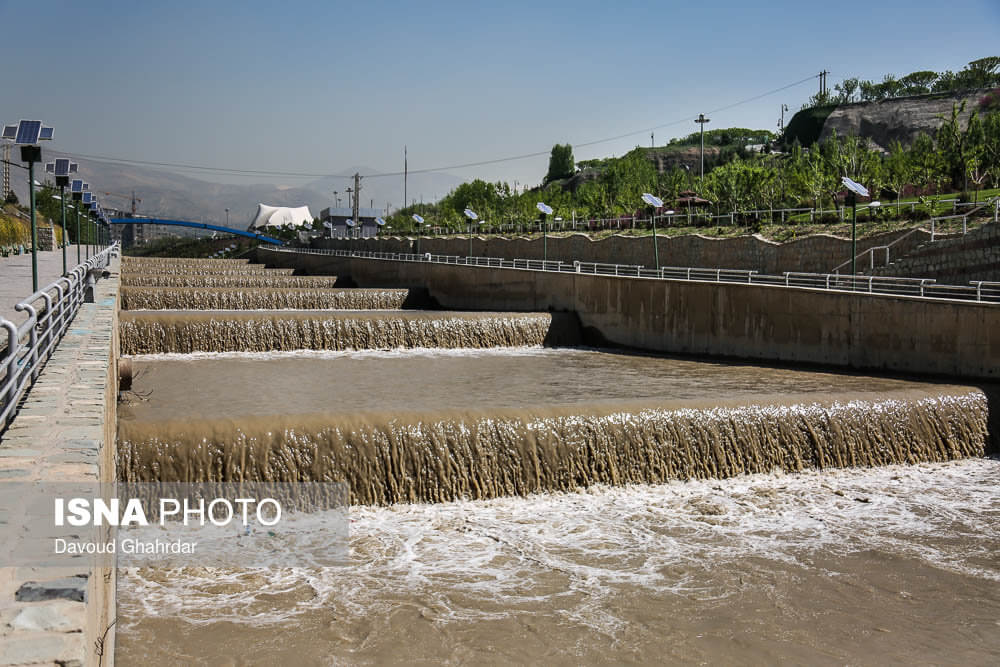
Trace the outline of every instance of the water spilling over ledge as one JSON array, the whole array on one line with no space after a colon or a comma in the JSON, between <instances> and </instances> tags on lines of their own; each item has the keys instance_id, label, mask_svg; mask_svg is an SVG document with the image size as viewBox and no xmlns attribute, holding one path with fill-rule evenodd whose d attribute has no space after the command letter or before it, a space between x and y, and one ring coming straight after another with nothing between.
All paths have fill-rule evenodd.
<instances>
[{"instance_id":1,"label":"water spilling over ledge","mask_svg":"<svg viewBox=\"0 0 1000 667\"><path fill-rule=\"evenodd\" d=\"M603 407L599 405L516 409L280 416L121 422L119 432L119 476L124 481L347 481L350 485L353 503L382 505L400 502L438 502L464 498L479 499L557 491L569 491L595 484L653 483L679 479L721 478L750 473L940 461L983 455L987 449L987 399L979 390L952 387L902 391L851 399L730 404L695 402Z\"/></svg>"},{"instance_id":2,"label":"water spilling over ledge","mask_svg":"<svg viewBox=\"0 0 1000 667\"><path fill-rule=\"evenodd\" d=\"M127 274L141 274L180 275L195 274L246 275L289 275L293 274L293 269L268 269L264 264L251 264L240 261L226 260L187 260L165 259L130 258L122 263L122 273Z\"/></svg>"},{"instance_id":3,"label":"water spilling over ledge","mask_svg":"<svg viewBox=\"0 0 1000 667\"><path fill-rule=\"evenodd\" d=\"M144 288L126 287L121 290L121 306L127 310L216 310L309 309L376 310L399 309L414 303L409 289L320 289L298 288L188 288L152 287Z\"/></svg>"},{"instance_id":4,"label":"water spilling over ledge","mask_svg":"<svg viewBox=\"0 0 1000 667\"><path fill-rule=\"evenodd\" d=\"M308 276L245 274L234 273L229 275L217 274L200 275L193 273L189 275L133 274L123 273L120 284L124 287L231 288L333 288L337 281L337 276Z\"/></svg>"},{"instance_id":5,"label":"water spilling over ledge","mask_svg":"<svg viewBox=\"0 0 1000 667\"><path fill-rule=\"evenodd\" d=\"M524 313L410 312L349 311L324 313L287 311L271 312L165 312L122 312L120 320L121 350L124 355L171 353L245 351L254 352L297 350L351 350L429 347L448 348L474 348L543 345L571 345L579 342L578 322L570 314Z\"/></svg>"}]
</instances>

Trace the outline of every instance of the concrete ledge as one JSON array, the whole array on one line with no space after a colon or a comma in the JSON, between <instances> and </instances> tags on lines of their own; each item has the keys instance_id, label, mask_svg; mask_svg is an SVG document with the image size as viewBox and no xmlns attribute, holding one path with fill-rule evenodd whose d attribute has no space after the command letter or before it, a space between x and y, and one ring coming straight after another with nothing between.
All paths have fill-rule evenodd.
<instances>
[{"instance_id":1,"label":"concrete ledge","mask_svg":"<svg viewBox=\"0 0 1000 667\"><path fill-rule=\"evenodd\" d=\"M66 334L26 398L17 416L0 439L0 480L23 482L114 482L117 390L119 260L113 260L108 268L112 278L98 281L94 304L83 304ZM116 586L114 569L83 566L76 568L30 567L0 568L0 665L41 664L113 665Z\"/></svg>"},{"instance_id":2,"label":"concrete ledge","mask_svg":"<svg viewBox=\"0 0 1000 667\"><path fill-rule=\"evenodd\" d=\"M758 285L644 279L302 254L258 249L257 258L273 266L292 267L312 274L335 273L365 287L425 287L442 307L455 309L576 311L585 330L609 343L653 351L825 364L868 370L885 370L970 378L1000 378L1000 305Z\"/></svg>"}]
</instances>

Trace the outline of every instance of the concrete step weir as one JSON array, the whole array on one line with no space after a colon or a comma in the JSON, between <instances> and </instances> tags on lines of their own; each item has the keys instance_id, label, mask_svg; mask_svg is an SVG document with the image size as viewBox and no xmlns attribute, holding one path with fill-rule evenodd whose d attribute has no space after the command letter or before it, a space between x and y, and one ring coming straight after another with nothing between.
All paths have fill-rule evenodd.
<instances>
[{"instance_id":1,"label":"concrete step weir","mask_svg":"<svg viewBox=\"0 0 1000 667\"><path fill-rule=\"evenodd\" d=\"M447 348L473 348L540 345L567 345L579 342L579 329L573 315L544 313L403 311L389 312L358 311L326 312L253 311L152 312L121 313L121 350L125 355L206 352L258 352L304 350L350 350L430 347Z\"/></svg>"},{"instance_id":2,"label":"concrete step weir","mask_svg":"<svg viewBox=\"0 0 1000 667\"><path fill-rule=\"evenodd\" d=\"M224 287L218 288L169 287L126 287L121 290L122 308L126 310L240 310L285 309L306 310L317 309L352 310L379 310L396 309L419 304L421 300L415 291L407 289L345 289L281 287L263 288Z\"/></svg>"},{"instance_id":3,"label":"concrete step weir","mask_svg":"<svg viewBox=\"0 0 1000 667\"><path fill-rule=\"evenodd\" d=\"M337 283L337 276L298 276L286 274L241 274L237 273L221 274L128 274L122 276L122 286L127 287L173 287L206 288L333 288Z\"/></svg>"}]
</instances>

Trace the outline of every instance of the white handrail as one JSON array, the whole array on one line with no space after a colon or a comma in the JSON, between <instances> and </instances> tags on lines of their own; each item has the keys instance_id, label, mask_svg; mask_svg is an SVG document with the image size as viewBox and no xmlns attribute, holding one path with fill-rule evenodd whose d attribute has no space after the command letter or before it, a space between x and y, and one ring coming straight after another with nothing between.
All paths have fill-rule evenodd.
<instances>
[{"instance_id":1,"label":"white handrail","mask_svg":"<svg viewBox=\"0 0 1000 667\"><path fill-rule=\"evenodd\" d=\"M117 242L72 269L69 273L39 290L15 305L15 311L27 313L28 319L19 326L0 316L0 326L7 334L6 347L0 350L0 433L4 430L13 418L18 403L37 379L42 369L65 334L84 300L88 274L91 270L106 268L112 255L119 252Z\"/></svg>"},{"instance_id":2,"label":"white handrail","mask_svg":"<svg viewBox=\"0 0 1000 667\"><path fill-rule=\"evenodd\" d=\"M920 297L933 299L968 300L989 303L1000 302L1000 283L983 282L978 287L974 282L967 285L938 285L934 279L897 277L786 272L780 275L762 274L754 270L687 267L663 267L658 270L636 265L611 264L576 261L572 262L482 257L466 257L450 255L413 254L282 247L268 249L269 251L410 262L440 263L500 268L650 279L753 284L786 287L858 292L873 294Z\"/></svg>"}]
</instances>

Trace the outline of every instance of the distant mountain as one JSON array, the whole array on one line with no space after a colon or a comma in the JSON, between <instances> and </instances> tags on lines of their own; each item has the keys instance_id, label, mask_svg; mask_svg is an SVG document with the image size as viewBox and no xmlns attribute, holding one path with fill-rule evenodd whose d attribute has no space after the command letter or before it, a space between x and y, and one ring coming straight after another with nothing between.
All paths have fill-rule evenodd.
<instances>
[{"instance_id":1,"label":"distant mountain","mask_svg":"<svg viewBox=\"0 0 1000 667\"><path fill-rule=\"evenodd\" d=\"M333 205L333 191L337 189L342 200L346 198L345 188L352 186L354 172L362 173L361 206L368 207L374 201L374 208L384 209L388 202L394 210L403 203L403 176L381 176L370 168L358 167L347 170L341 175L321 179L299 186L272 184L223 184L210 182L160 169L81 160L80 177L92 184L92 190L106 208L130 209L132 191L141 202L137 206L139 214L225 224L228 207L230 227L247 227L256 212L258 203L279 206L308 206L314 215L318 215L321 209ZM410 200L436 201L465 180L453 175L442 173L416 174L407 180ZM27 176L24 170L13 168L11 172L13 189L23 204L27 202ZM62 154L43 148L43 154L46 162ZM45 182L44 170L36 167L36 181ZM11 156L17 158L15 150Z\"/></svg>"}]
</instances>

